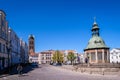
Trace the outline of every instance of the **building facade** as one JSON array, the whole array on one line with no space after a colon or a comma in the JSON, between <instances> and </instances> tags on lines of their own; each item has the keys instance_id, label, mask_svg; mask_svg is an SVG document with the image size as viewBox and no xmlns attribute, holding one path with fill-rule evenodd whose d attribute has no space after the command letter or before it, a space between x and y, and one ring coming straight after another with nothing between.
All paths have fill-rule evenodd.
<instances>
[{"instance_id":1,"label":"building facade","mask_svg":"<svg viewBox=\"0 0 120 80\"><path fill-rule=\"evenodd\" d=\"M9 29L10 41L11 46L10 44L11 48L11 65L14 65L19 63L20 61L20 40L16 33L11 29Z\"/></svg>"},{"instance_id":2,"label":"building facade","mask_svg":"<svg viewBox=\"0 0 120 80\"><path fill-rule=\"evenodd\" d=\"M24 47L25 53L25 63L28 63L29 61L29 54L28 49L29 51L28 46L28 45L25 41Z\"/></svg>"},{"instance_id":3,"label":"building facade","mask_svg":"<svg viewBox=\"0 0 120 80\"><path fill-rule=\"evenodd\" d=\"M0 70L5 68L9 66L11 56L9 54L9 46L10 44L9 45L8 34L9 32L8 27L8 23L6 19L6 15L4 11L2 10L0 10Z\"/></svg>"},{"instance_id":4,"label":"building facade","mask_svg":"<svg viewBox=\"0 0 120 80\"><path fill-rule=\"evenodd\" d=\"M109 52L109 47L107 47L104 41L99 35L99 28L97 23L96 22L95 20L92 27L92 31L91 29L92 33L92 37L89 41L87 46L84 50L87 64L88 62L91 63L109 63L110 59L108 58L110 57Z\"/></svg>"},{"instance_id":5,"label":"building facade","mask_svg":"<svg viewBox=\"0 0 120 80\"><path fill-rule=\"evenodd\" d=\"M39 53L38 54L38 60L39 64L46 64L47 63L48 64L53 63L53 58L52 60L53 54L54 54L56 50L45 50L47 51L43 51ZM70 64L72 62L68 61L67 56L69 52L73 52L75 54L76 58L74 61L74 63L78 63L78 53L74 50L59 50L60 53L63 54L64 59L63 63L66 64Z\"/></svg>"},{"instance_id":6,"label":"building facade","mask_svg":"<svg viewBox=\"0 0 120 80\"><path fill-rule=\"evenodd\" d=\"M50 64L52 62L52 58L55 51L56 50L45 50L47 51L40 52L38 56L39 65L40 64L47 64L45 63Z\"/></svg>"},{"instance_id":7,"label":"building facade","mask_svg":"<svg viewBox=\"0 0 120 80\"><path fill-rule=\"evenodd\" d=\"M21 60L20 58L20 63L28 63L29 61L29 59L28 46L26 42L24 42L21 38L20 43L20 56Z\"/></svg>"},{"instance_id":8,"label":"building facade","mask_svg":"<svg viewBox=\"0 0 120 80\"><path fill-rule=\"evenodd\" d=\"M40 65L39 59L38 61L39 57L38 58L39 54L37 52L35 55L29 56L29 62L32 63L39 63Z\"/></svg>"},{"instance_id":9,"label":"building facade","mask_svg":"<svg viewBox=\"0 0 120 80\"><path fill-rule=\"evenodd\" d=\"M78 60L80 64L83 63L85 63L85 57L83 53L82 53L78 54L79 59L78 57L79 60Z\"/></svg>"},{"instance_id":10,"label":"building facade","mask_svg":"<svg viewBox=\"0 0 120 80\"><path fill-rule=\"evenodd\" d=\"M116 49L112 49L110 52L110 63L120 63L120 48L114 48Z\"/></svg>"},{"instance_id":11,"label":"building facade","mask_svg":"<svg viewBox=\"0 0 120 80\"><path fill-rule=\"evenodd\" d=\"M8 27L8 23L6 19L6 15L4 11L2 10L0 10L0 70L4 69L11 66L15 64L17 64L21 61L19 60L23 60L21 56L20 49L21 49L20 40L16 33L11 29ZM24 49L26 54L28 54L28 45L25 45L27 46L22 49ZM25 58L26 60L26 57Z\"/></svg>"}]
</instances>

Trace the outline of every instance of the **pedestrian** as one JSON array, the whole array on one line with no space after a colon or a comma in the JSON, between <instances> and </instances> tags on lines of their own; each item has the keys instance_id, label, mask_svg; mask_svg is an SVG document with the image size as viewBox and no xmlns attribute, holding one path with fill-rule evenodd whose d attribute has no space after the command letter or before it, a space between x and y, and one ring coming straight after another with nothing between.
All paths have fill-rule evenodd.
<instances>
[{"instance_id":1,"label":"pedestrian","mask_svg":"<svg viewBox=\"0 0 120 80\"><path fill-rule=\"evenodd\" d=\"M22 75L22 71L23 67L19 64L17 68L18 74L19 76Z\"/></svg>"},{"instance_id":2,"label":"pedestrian","mask_svg":"<svg viewBox=\"0 0 120 80\"><path fill-rule=\"evenodd\" d=\"M88 62L88 58L86 56L85 61L86 65Z\"/></svg>"}]
</instances>

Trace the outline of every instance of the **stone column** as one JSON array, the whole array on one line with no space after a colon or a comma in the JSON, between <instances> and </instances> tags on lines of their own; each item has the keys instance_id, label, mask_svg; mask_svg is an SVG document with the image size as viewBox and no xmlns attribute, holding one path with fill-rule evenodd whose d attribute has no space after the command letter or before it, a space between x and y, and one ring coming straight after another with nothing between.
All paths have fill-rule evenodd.
<instances>
[{"instance_id":1,"label":"stone column","mask_svg":"<svg viewBox=\"0 0 120 80\"><path fill-rule=\"evenodd\" d=\"M85 64L85 59L87 56L86 50L84 53L84 60L83 60Z\"/></svg>"},{"instance_id":2,"label":"stone column","mask_svg":"<svg viewBox=\"0 0 120 80\"><path fill-rule=\"evenodd\" d=\"M96 59L96 63L98 63L98 59L97 50L95 50Z\"/></svg>"},{"instance_id":3,"label":"stone column","mask_svg":"<svg viewBox=\"0 0 120 80\"><path fill-rule=\"evenodd\" d=\"M84 57L86 58L87 54L86 55L86 50L84 53Z\"/></svg>"},{"instance_id":4,"label":"stone column","mask_svg":"<svg viewBox=\"0 0 120 80\"><path fill-rule=\"evenodd\" d=\"M104 54L104 49L102 49L102 63L105 63Z\"/></svg>"},{"instance_id":5,"label":"stone column","mask_svg":"<svg viewBox=\"0 0 120 80\"><path fill-rule=\"evenodd\" d=\"M109 49L107 51L107 62L111 62L110 61Z\"/></svg>"},{"instance_id":6,"label":"stone column","mask_svg":"<svg viewBox=\"0 0 120 80\"><path fill-rule=\"evenodd\" d=\"M91 63L91 51L89 54L89 63Z\"/></svg>"}]
</instances>

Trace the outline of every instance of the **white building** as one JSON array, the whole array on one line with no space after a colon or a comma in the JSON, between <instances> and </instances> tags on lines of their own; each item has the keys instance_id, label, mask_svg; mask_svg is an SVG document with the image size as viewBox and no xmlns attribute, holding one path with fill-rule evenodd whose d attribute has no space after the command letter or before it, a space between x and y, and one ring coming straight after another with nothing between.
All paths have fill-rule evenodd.
<instances>
[{"instance_id":1,"label":"white building","mask_svg":"<svg viewBox=\"0 0 120 80\"><path fill-rule=\"evenodd\" d=\"M40 63L40 60L37 59L41 57L37 57L40 55L37 53L33 55L29 55L29 62L32 63Z\"/></svg>"},{"instance_id":2,"label":"white building","mask_svg":"<svg viewBox=\"0 0 120 80\"><path fill-rule=\"evenodd\" d=\"M25 54L25 63L28 63L29 62L29 58L28 47L27 43L25 42L24 46Z\"/></svg>"},{"instance_id":3,"label":"white building","mask_svg":"<svg viewBox=\"0 0 120 80\"><path fill-rule=\"evenodd\" d=\"M41 63L42 59L41 55L43 54L39 53L38 54L38 64L43 64Z\"/></svg>"},{"instance_id":4,"label":"white building","mask_svg":"<svg viewBox=\"0 0 120 80\"><path fill-rule=\"evenodd\" d=\"M79 58L79 62L81 63L85 63L85 58L83 53L79 53L81 54L78 54Z\"/></svg>"},{"instance_id":5,"label":"white building","mask_svg":"<svg viewBox=\"0 0 120 80\"><path fill-rule=\"evenodd\" d=\"M116 49L112 49L110 52L110 63L120 63L120 48L114 48Z\"/></svg>"},{"instance_id":6,"label":"white building","mask_svg":"<svg viewBox=\"0 0 120 80\"><path fill-rule=\"evenodd\" d=\"M50 64L51 63L54 51L55 50L48 50L46 51L40 52L38 56L38 60L39 62L37 63L42 64L46 64L44 63Z\"/></svg>"},{"instance_id":7,"label":"white building","mask_svg":"<svg viewBox=\"0 0 120 80\"><path fill-rule=\"evenodd\" d=\"M10 40L11 46L10 44L11 48L11 63L12 65L17 64L20 62L20 40L18 36L16 34L12 29L9 29L10 33Z\"/></svg>"},{"instance_id":8,"label":"white building","mask_svg":"<svg viewBox=\"0 0 120 80\"><path fill-rule=\"evenodd\" d=\"M47 51L43 51L39 53L38 54L38 63L41 64L46 64L47 63L49 64L54 61L52 59L54 53L55 53L56 50L45 50ZM78 51L72 50L60 50L59 49L60 53L62 53L64 58L64 62L63 63L67 64L71 64L71 61L68 61L67 57L69 53L70 52L74 53L74 54L76 58L73 63L79 63L79 59L82 59L80 60L82 64L84 61L84 57L81 53L80 57L78 53L76 52ZM31 60L32 62L32 57Z\"/></svg>"},{"instance_id":9,"label":"white building","mask_svg":"<svg viewBox=\"0 0 120 80\"><path fill-rule=\"evenodd\" d=\"M21 56L20 62L23 63L27 63L29 60L28 50L28 46L26 42L24 42L21 38L20 43L20 58Z\"/></svg>"}]
</instances>

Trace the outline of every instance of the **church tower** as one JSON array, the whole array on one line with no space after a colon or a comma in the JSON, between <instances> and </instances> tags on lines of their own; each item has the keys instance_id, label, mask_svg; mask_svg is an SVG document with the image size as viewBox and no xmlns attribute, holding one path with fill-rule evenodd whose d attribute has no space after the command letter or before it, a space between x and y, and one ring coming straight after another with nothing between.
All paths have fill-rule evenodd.
<instances>
[{"instance_id":1,"label":"church tower","mask_svg":"<svg viewBox=\"0 0 120 80\"><path fill-rule=\"evenodd\" d=\"M92 36L89 41L87 46L84 50L86 58L88 58L90 64L91 63L108 63L109 61L109 47L107 47L103 39L100 37L99 32L99 28L97 22L96 24L96 20L94 20L94 22L92 26L92 31L91 29L92 33Z\"/></svg>"},{"instance_id":2,"label":"church tower","mask_svg":"<svg viewBox=\"0 0 120 80\"><path fill-rule=\"evenodd\" d=\"M30 56L35 55L35 40L33 35L31 34L29 37L29 55L32 55Z\"/></svg>"}]
</instances>

